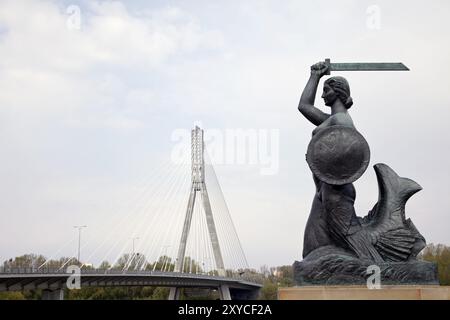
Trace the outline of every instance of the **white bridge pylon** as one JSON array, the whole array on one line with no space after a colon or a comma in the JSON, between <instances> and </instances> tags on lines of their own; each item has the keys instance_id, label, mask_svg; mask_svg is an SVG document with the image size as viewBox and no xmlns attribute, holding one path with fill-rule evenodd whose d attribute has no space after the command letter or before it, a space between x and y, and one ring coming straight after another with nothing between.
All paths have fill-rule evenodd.
<instances>
[{"instance_id":1,"label":"white bridge pylon","mask_svg":"<svg viewBox=\"0 0 450 320\"><path fill-rule=\"evenodd\" d=\"M204 141L203 136L203 130L196 126L191 132L191 185L190 194L187 206L184 223L175 266L175 272L182 272L184 268L186 248L190 230L195 204L198 199L197 193L200 193L201 202L206 218L206 222L213 252L215 262L219 276L225 276L226 274L221 250L211 206L205 181Z\"/></svg>"}]
</instances>

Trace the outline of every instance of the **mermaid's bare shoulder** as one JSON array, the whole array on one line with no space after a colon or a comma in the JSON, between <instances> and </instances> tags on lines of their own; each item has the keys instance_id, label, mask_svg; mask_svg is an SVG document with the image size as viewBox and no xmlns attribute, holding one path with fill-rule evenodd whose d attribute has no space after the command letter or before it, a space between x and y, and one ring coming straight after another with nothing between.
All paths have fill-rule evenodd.
<instances>
[{"instance_id":1,"label":"mermaid's bare shoulder","mask_svg":"<svg viewBox=\"0 0 450 320\"><path fill-rule=\"evenodd\" d=\"M320 131L328 127L336 125L340 125L348 127L355 128L353 121L349 113L348 112L344 113L340 112L329 116L330 117L314 129L312 134L314 135Z\"/></svg>"},{"instance_id":2,"label":"mermaid's bare shoulder","mask_svg":"<svg viewBox=\"0 0 450 320\"><path fill-rule=\"evenodd\" d=\"M354 129L354 124L352 119L349 113L347 112L344 113L342 112L330 116L330 126L335 125L340 125L344 126L353 127Z\"/></svg>"}]
</instances>

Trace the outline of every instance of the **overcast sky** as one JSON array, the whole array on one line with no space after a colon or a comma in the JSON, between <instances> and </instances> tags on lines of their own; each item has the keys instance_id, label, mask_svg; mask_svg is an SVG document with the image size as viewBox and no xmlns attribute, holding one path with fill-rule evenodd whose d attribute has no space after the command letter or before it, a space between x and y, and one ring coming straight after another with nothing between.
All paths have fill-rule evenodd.
<instances>
[{"instance_id":1,"label":"overcast sky","mask_svg":"<svg viewBox=\"0 0 450 320\"><path fill-rule=\"evenodd\" d=\"M448 182L450 178L450 59L450 3L446 1L169 1L2 1L0 5L0 242L0 260L31 252L53 255L73 255L76 249L74 225L86 225L84 254L89 262L99 263L100 257L107 257L114 240L121 242L116 246L129 250L129 238L162 229L156 224L142 220L138 209L161 199L170 204L177 203L177 216L168 204L167 209L179 232L189 187L173 187L167 175L175 170L174 151L180 144L179 135L200 123L206 132L221 133L224 138L243 129L256 134L258 146L250 145L247 151L259 153L256 161L216 161L215 169L231 215L250 266L291 264L301 257L303 234L314 192L314 186L304 155L314 127L298 114L297 105L301 92L309 76L309 66L327 57L336 62L402 62L410 68L410 72L354 72L340 73L349 80L354 104L350 111L356 126L368 141L371 149L371 166L356 183L356 213L363 217L377 200L378 193L373 165L380 162L388 164L400 175L416 180L424 189L408 201L406 212L428 242L450 244L450 198ZM179 235L165 235L159 244L150 244L141 239L139 249L169 246L173 255ZM265 158L261 147L267 134L269 147ZM316 105L326 111L319 89ZM168 202L165 188L179 195ZM223 153L236 152L240 148L223 147ZM186 179L181 182L189 185L189 167L185 165ZM145 184L151 190L138 198ZM110 231L120 219L118 230Z\"/></svg>"}]
</instances>

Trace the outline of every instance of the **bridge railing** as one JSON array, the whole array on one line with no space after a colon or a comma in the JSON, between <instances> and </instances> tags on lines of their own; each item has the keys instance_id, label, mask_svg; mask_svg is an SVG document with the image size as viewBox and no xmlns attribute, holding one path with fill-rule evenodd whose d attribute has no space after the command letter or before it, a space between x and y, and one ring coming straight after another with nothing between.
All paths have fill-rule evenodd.
<instances>
[{"instance_id":1,"label":"bridge railing","mask_svg":"<svg viewBox=\"0 0 450 320\"><path fill-rule=\"evenodd\" d=\"M81 269L81 274L99 274L122 275L124 274L129 275L138 275L171 276L191 278L214 279L220 278L227 279L233 278L231 279L246 281L256 283L262 283L261 278L256 275L241 273L228 273L226 277L217 276L217 275L170 272L154 271L127 270L113 269ZM2 266L0 269L0 274L72 274L64 268L44 267L39 268L25 267L6 267Z\"/></svg>"}]
</instances>

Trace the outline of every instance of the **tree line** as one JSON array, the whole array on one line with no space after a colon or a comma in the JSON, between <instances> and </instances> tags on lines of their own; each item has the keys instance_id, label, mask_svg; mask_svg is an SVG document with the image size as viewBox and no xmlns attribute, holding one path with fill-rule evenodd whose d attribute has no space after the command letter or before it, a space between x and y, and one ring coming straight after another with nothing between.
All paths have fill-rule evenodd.
<instances>
[{"instance_id":1,"label":"tree line","mask_svg":"<svg viewBox=\"0 0 450 320\"><path fill-rule=\"evenodd\" d=\"M64 299L144 299L167 300L170 289L165 287L83 287L78 290L66 290ZM245 274L247 278L263 284L259 298L265 300L276 300L278 288L294 286L292 266L288 265L270 268L264 265L259 270L251 269L240 270L239 274ZM162 256L156 261L142 264L145 258L137 254L133 257L125 253L113 266L107 260L99 264L98 269L122 270L126 268L133 270L144 267L147 271L159 270L174 271L175 265L170 257ZM13 268L37 268L41 266L51 269L58 269L70 264L81 265L75 258L65 257L54 260L47 260L43 255L27 254L3 262L2 268L5 270ZM450 285L450 247L442 244L430 244L417 256L421 260L437 263L440 285ZM185 288L182 292L181 299L196 299L203 300L220 298L217 290L191 289ZM41 299L41 290L32 290L24 292L0 292L0 299ZM206 272L199 263L186 256L184 272L190 272L217 275L217 271ZM92 265L83 265L83 269L94 269ZM227 276L232 276L235 271L227 270Z\"/></svg>"},{"instance_id":2,"label":"tree line","mask_svg":"<svg viewBox=\"0 0 450 320\"><path fill-rule=\"evenodd\" d=\"M107 261L101 262L96 269L92 264L84 264L73 257L62 257L58 259L48 259L44 256L39 254L27 254L6 260L2 264L0 272L12 272L20 270L30 272L36 272L50 270L64 272L69 266L74 265L78 266L83 270L132 270L172 272L175 268L175 263L171 257L166 256L162 256L156 261L152 262L148 262L145 256L138 253L133 255L126 253L121 256L113 265ZM165 300L168 298L170 289L166 287L137 286L135 287L83 287L78 290L73 290L65 289L65 299L83 299L87 300L92 299L144 299ZM218 299L219 297L217 290L185 288L181 290L181 299ZM183 268L183 272L215 276L219 275L217 270L205 270L201 264L190 257L185 257ZM20 292L0 292L0 299L41 299L43 292L39 289ZM245 275L245 279L259 282L263 282L263 278L256 270L250 269L243 269L238 271L226 270L226 276L231 277Z\"/></svg>"}]
</instances>

